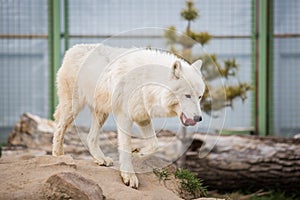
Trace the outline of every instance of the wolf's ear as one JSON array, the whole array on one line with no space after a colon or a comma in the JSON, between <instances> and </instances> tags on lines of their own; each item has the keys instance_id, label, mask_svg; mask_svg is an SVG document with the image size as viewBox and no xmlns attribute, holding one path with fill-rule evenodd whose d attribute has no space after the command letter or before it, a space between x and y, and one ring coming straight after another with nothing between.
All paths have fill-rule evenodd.
<instances>
[{"instance_id":1,"label":"wolf's ear","mask_svg":"<svg viewBox=\"0 0 300 200\"><path fill-rule=\"evenodd\" d=\"M172 74L172 77L176 79L179 79L180 78L181 70L182 70L181 67L182 69L180 61L176 61L172 66L171 70Z\"/></svg>"},{"instance_id":2,"label":"wolf's ear","mask_svg":"<svg viewBox=\"0 0 300 200\"><path fill-rule=\"evenodd\" d=\"M198 59L200 60L195 61L192 65L193 66L198 70L200 71L202 66L202 60Z\"/></svg>"}]
</instances>

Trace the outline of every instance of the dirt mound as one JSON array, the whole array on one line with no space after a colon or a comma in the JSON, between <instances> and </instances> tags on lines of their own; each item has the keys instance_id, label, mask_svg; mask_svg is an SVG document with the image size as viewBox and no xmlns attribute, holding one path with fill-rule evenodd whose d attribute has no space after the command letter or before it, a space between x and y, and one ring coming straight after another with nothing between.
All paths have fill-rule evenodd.
<instances>
[{"instance_id":1,"label":"dirt mound","mask_svg":"<svg viewBox=\"0 0 300 200\"><path fill-rule=\"evenodd\" d=\"M176 183L169 182L167 186L159 182L158 178L152 173L146 173L138 174L140 182L140 186L138 190L130 188L124 185L119 175L119 171L109 167L103 167L99 166L91 160L75 160L70 156L54 157L45 155L33 158L21 156L12 158L0 158L0 174L2 181L0 183L0 196L4 199L50 199L59 194L60 199L67 199L73 196L72 200L81 195L82 199L96 199L90 197L101 196L101 190L106 199L138 199L180 199L176 193ZM67 192L61 192L57 193L58 190ZM62 183L61 187L57 186Z\"/></svg>"}]
</instances>

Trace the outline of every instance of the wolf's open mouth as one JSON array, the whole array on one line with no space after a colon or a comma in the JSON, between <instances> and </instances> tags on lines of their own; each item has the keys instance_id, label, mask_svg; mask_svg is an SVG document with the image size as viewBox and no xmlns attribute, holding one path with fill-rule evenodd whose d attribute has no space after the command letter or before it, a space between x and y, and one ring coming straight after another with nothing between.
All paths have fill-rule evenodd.
<instances>
[{"instance_id":1,"label":"wolf's open mouth","mask_svg":"<svg viewBox=\"0 0 300 200\"><path fill-rule=\"evenodd\" d=\"M187 117L182 111L180 118L182 123L186 126L193 126L197 123L192 119L188 118Z\"/></svg>"}]
</instances>

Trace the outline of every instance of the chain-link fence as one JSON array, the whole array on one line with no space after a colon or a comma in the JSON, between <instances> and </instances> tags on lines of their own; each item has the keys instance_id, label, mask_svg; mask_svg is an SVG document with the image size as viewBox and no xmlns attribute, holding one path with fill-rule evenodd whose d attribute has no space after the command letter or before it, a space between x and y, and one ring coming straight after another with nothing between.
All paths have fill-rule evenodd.
<instances>
[{"instance_id":1,"label":"chain-link fence","mask_svg":"<svg viewBox=\"0 0 300 200\"><path fill-rule=\"evenodd\" d=\"M47 38L48 30L48 9L46 0L37 1L33 0L16 0L12 1L0 0L0 97L0 130L6 129L8 132L23 112L31 112L44 117L48 117L48 42ZM2 130L0 136L3 136Z\"/></svg>"},{"instance_id":2,"label":"chain-link fence","mask_svg":"<svg viewBox=\"0 0 300 200\"><path fill-rule=\"evenodd\" d=\"M273 121L274 133L277 135L293 135L300 132L300 78L299 80L300 74L300 1L295 0L285 1L275 0L274 3L274 35L273 33L274 41L273 69L274 76L272 88L273 92Z\"/></svg>"}]
</instances>

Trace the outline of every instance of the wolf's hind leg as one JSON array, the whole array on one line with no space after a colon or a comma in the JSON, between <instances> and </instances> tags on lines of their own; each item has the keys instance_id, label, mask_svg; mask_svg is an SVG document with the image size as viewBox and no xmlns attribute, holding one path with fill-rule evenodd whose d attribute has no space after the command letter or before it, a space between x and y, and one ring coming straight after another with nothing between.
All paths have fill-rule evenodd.
<instances>
[{"instance_id":1,"label":"wolf's hind leg","mask_svg":"<svg viewBox=\"0 0 300 200\"><path fill-rule=\"evenodd\" d=\"M54 115L56 121L56 125L53 138L53 142L52 155L55 156L59 156L64 154L63 146L64 140L64 135L67 129L73 121L74 119L77 115L79 111L79 108L74 111L72 111L72 104L68 102L69 103L65 103L61 102L57 107L57 108Z\"/></svg>"},{"instance_id":2,"label":"wolf's hind leg","mask_svg":"<svg viewBox=\"0 0 300 200\"><path fill-rule=\"evenodd\" d=\"M87 139L87 144L88 148L96 163L102 166L109 166L113 165L113 160L109 157L105 157L105 156L101 149L99 145L99 136L100 130L106 120L108 116L108 114L106 113L96 115L95 112L92 111L92 122L91 126Z\"/></svg>"}]
</instances>

